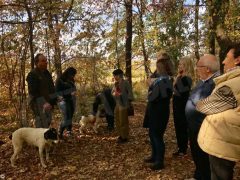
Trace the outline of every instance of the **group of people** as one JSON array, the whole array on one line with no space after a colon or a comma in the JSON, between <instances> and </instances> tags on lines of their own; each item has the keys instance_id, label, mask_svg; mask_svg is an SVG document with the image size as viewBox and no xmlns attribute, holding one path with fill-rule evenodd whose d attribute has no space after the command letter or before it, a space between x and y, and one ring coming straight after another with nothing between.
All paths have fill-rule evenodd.
<instances>
[{"instance_id":1,"label":"group of people","mask_svg":"<svg viewBox=\"0 0 240 180\"><path fill-rule=\"evenodd\" d=\"M29 72L26 79L28 83L28 89L30 101L30 106L33 112L35 121L34 120L34 124L36 128L47 128L50 126L52 119L52 112L54 105L58 105L61 111L63 117L59 129L59 137L63 138L64 129L66 131L66 135L71 137L72 133L72 120L76 105L76 87L74 78L77 72L76 68L70 67L65 70L60 77L58 77L55 83L50 73L47 69L47 58L42 54L37 54L34 59L35 63L35 68ZM108 125L108 130L111 131L114 129L114 121L116 124L116 128L119 135L118 143L123 143L128 141L129 135L129 131L128 114L127 110L130 104L133 99L132 89L128 81L123 78L123 72L120 68L113 71L113 76L115 80L115 84L113 88L105 87L95 98L92 108L92 114L96 116L99 109L99 105L103 104Z\"/></svg>"},{"instance_id":2,"label":"group of people","mask_svg":"<svg viewBox=\"0 0 240 180\"><path fill-rule=\"evenodd\" d=\"M191 78L191 59L187 57L180 59L177 72L177 76L173 78L174 72L174 68L169 56L167 53L162 53L157 56L156 70L147 80L148 88L147 105L144 118L143 127L149 128L149 137L151 145L151 156L143 160L145 163L149 163L152 170L164 169L164 159L165 151L164 134L169 120L171 99L172 97L174 123L178 148L176 152L173 152L173 156L184 156L187 152L189 142L191 153L195 166L194 179L201 180L229 180L233 178L233 169L236 162L240 160L240 141L239 137L240 127L240 112L239 108L240 98L240 87L238 83L240 79L240 44L231 46L223 63L224 67L224 74L220 76L219 67L219 63L215 55L208 54L204 55L198 60L195 68L200 80L192 89L193 80ZM47 69L47 58L42 54L38 54L35 58L35 62L36 68L31 71L27 76L30 98L30 104L35 116L35 126L38 128L48 128L51 122L51 111L54 105L58 103L63 115L63 119L59 129L60 136L62 136L64 130L71 134L72 128L72 119L75 108L76 98L76 88L74 78L77 72L73 67L68 67L56 81L55 86L52 77ZM93 104L93 115L96 115L100 104L103 104L106 114L109 131L113 130L115 126L119 136L117 140L118 143L128 143L129 137L128 108L133 100L133 95L131 86L128 81L123 78L123 70L117 69L112 72L115 82L113 88L105 87L102 92L97 95Z\"/></svg>"},{"instance_id":3,"label":"group of people","mask_svg":"<svg viewBox=\"0 0 240 180\"><path fill-rule=\"evenodd\" d=\"M151 146L151 156L143 160L145 163L149 163L152 170L164 169L164 156L165 152L164 135L168 122L170 111L170 100L173 96L173 115L178 149L172 156L183 156L187 153L188 143L189 142L191 153L195 166L195 170L193 179L202 180L231 180L233 177L233 170L236 162L240 160L240 141L239 137L240 127L240 120L239 100L240 87L238 83L240 78L240 44L236 44L229 46L227 55L223 62L224 70L224 74L220 75L218 59L214 55L206 54L200 57L196 64L195 68L200 80L192 89L191 69L189 65L190 59L187 57L180 59L176 78L172 77L173 73L173 69L169 54L163 53L157 57L156 70L149 78L147 82L149 86L148 93L148 100L144 120L143 127L149 128L149 135Z\"/></svg>"},{"instance_id":4,"label":"group of people","mask_svg":"<svg viewBox=\"0 0 240 180\"><path fill-rule=\"evenodd\" d=\"M35 65L35 68L29 72L26 79L28 83L28 89L30 101L30 106L33 112L35 120L34 124L36 128L49 128L52 120L52 112L54 105L58 104L63 116L63 119L59 128L59 136L62 137L65 129L67 130L67 134L70 135L72 132L72 120L75 108L76 98L76 88L74 78L77 72L75 68L71 67L67 68L62 74L56 81L54 85L53 77L47 69L47 59L44 55L39 53L35 57L34 61Z\"/></svg>"}]
</instances>

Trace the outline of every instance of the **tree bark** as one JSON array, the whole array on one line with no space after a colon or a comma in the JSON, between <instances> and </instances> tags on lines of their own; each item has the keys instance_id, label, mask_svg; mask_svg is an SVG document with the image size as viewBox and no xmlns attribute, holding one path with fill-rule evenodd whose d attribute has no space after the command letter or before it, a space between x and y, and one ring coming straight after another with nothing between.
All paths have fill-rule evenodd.
<instances>
[{"instance_id":1,"label":"tree bark","mask_svg":"<svg viewBox=\"0 0 240 180\"><path fill-rule=\"evenodd\" d=\"M126 37L125 52L126 70L126 76L129 81L130 84L132 84L132 75L131 68L132 70L131 64L132 64L131 60L132 56L132 2L134 1L130 0L126 0L125 2L126 14L125 19L126 17Z\"/></svg>"},{"instance_id":2,"label":"tree bark","mask_svg":"<svg viewBox=\"0 0 240 180\"><path fill-rule=\"evenodd\" d=\"M32 13L28 5L28 1L27 3L26 0L24 1L24 5L28 15L28 26L29 30L28 28L29 34L28 33L29 37L29 45L30 51L31 63L31 67L33 70L34 66L34 53L33 38L33 29L34 31L33 20Z\"/></svg>"},{"instance_id":3,"label":"tree bark","mask_svg":"<svg viewBox=\"0 0 240 180\"><path fill-rule=\"evenodd\" d=\"M207 1L209 10L210 18L211 23L213 31L212 34L214 34L214 42L216 37L218 43L220 47L219 57L220 59L220 67L221 71L223 71L223 67L222 63L225 57L227 52L227 48L231 41L225 34L224 29L224 23L227 12L229 8L229 0L209 0ZM215 54L215 50L214 48L214 52Z\"/></svg>"},{"instance_id":4,"label":"tree bark","mask_svg":"<svg viewBox=\"0 0 240 180\"><path fill-rule=\"evenodd\" d=\"M199 5L200 1L199 3L200 0L196 0L195 5L195 19L194 23L195 31L194 42L195 40L194 44L195 50L194 49L195 56L197 60L200 58L199 51L199 28L198 24L199 18Z\"/></svg>"},{"instance_id":5,"label":"tree bark","mask_svg":"<svg viewBox=\"0 0 240 180\"><path fill-rule=\"evenodd\" d=\"M147 77L149 77L150 73L151 73L149 68L148 65L148 56L145 45L144 41L145 39L144 30L145 28L143 18L144 10L145 12L144 0L140 0L140 8L138 5L139 17L139 23L140 27L138 33L138 34L140 38L142 50L143 55L144 59L144 66L145 72ZM138 0L136 0L136 4L138 4L137 1Z\"/></svg>"}]
</instances>

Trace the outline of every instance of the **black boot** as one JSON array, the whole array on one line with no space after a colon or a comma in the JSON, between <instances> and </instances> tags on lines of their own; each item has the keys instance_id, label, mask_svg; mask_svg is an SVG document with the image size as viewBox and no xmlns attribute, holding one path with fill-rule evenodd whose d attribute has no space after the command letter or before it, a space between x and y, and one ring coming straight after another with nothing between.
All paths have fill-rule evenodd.
<instances>
[{"instance_id":1,"label":"black boot","mask_svg":"<svg viewBox=\"0 0 240 180\"><path fill-rule=\"evenodd\" d=\"M143 160L145 161L143 162L148 163L154 163L154 161L155 161L153 157L149 157Z\"/></svg>"},{"instance_id":2,"label":"black boot","mask_svg":"<svg viewBox=\"0 0 240 180\"><path fill-rule=\"evenodd\" d=\"M164 167L163 163L159 162L153 164L149 167L153 170L157 170L164 169Z\"/></svg>"}]
</instances>

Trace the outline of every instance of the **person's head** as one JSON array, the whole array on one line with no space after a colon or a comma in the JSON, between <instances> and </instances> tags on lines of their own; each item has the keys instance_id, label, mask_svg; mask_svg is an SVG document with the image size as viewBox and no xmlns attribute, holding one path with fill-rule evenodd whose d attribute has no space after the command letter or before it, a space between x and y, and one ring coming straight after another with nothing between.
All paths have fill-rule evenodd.
<instances>
[{"instance_id":1,"label":"person's head","mask_svg":"<svg viewBox=\"0 0 240 180\"><path fill-rule=\"evenodd\" d=\"M121 69L117 69L112 72L112 73L116 82L119 82L122 78L123 80L123 74L124 74L122 70Z\"/></svg>"},{"instance_id":2,"label":"person's head","mask_svg":"<svg viewBox=\"0 0 240 180\"><path fill-rule=\"evenodd\" d=\"M74 78L77 72L77 70L76 69L72 67L68 67L63 73L61 77L65 80L75 81L74 80Z\"/></svg>"},{"instance_id":3,"label":"person's head","mask_svg":"<svg viewBox=\"0 0 240 180\"><path fill-rule=\"evenodd\" d=\"M157 69L157 73L163 75L167 75L172 76L174 73L172 60L171 62L169 55L166 53L159 53L157 57L156 68Z\"/></svg>"},{"instance_id":4,"label":"person's head","mask_svg":"<svg viewBox=\"0 0 240 180\"><path fill-rule=\"evenodd\" d=\"M227 49L229 49L227 54L226 57L222 63L224 66L224 72L226 72L233 68L237 66L240 66L240 44L234 44L236 45L232 45Z\"/></svg>"},{"instance_id":5,"label":"person's head","mask_svg":"<svg viewBox=\"0 0 240 180\"><path fill-rule=\"evenodd\" d=\"M176 73L180 74L184 74L190 76L192 76L194 73L193 61L191 57L187 56L180 58L178 66L178 72Z\"/></svg>"},{"instance_id":6,"label":"person's head","mask_svg":"<svg viewBox=\"0 0 240 180\"><path fill-rule=\"evenodd\" d=\"M219 70L219 62L215 55L210 54L206 54L202 56L201 56L198 62L197 63L196 67L197 71L197 74L201 80L205 80L212 76L213 74Z\"/></svg>"},{"instance_id":7,"label":"person's head","mask_svg":"<svg viewBox=\"0 0 240 180\"><path fill-rule=\"evenodd\" d=\"M34 59L34 63L36 67L42 70L46 70L47 68L47 63L48 65L47 61L47 58L41 53L40 53L36 55Z\"/></svg>"}]
</instances>

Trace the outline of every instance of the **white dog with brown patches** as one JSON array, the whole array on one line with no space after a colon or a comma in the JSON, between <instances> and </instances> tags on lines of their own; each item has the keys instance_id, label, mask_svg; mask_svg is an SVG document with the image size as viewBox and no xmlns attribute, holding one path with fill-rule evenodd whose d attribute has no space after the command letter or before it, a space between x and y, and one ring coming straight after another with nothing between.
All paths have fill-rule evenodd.
<instances>
[{"instance_id":1,"label":"white dog with brown patches","mask_svg":"<svg viewBox=\"0 0 240 180\"><path fill-rule=\"evenodd\" d=\"M49 148L53 143L57 143L58 141L58 137L57 130L53 128L48 129L44 128L21 128L17 130L10 136L10 139L12 139L13 149L14 147L14 153L11 158L11 164L13 167L17 167L15 165L15 161L22 148L23 143L25 142L31 145L38 147L39 151L40 161L41 161L41 165L45 168L47 167L44 161L43 154L44 149L46 153L46 159L48 162L49 156Z\"/></svg>"},{"instance_id":2,"label":"white dog with brown patches","mask_svg":"<svg viewBox=\"0 0 240 180\"><path fill-rule=\"evenodd\" d=\"M84 134L85 133L87 129L91 129L96 133L98 133L99 127L103 125L104 119L104 115L102 115L102 112L98 111L96 115L97 116L92 115L84 116L82 116L81 120L79 122L80 127L79 130L81 134Z\"/></svg>"}]
</instances>

